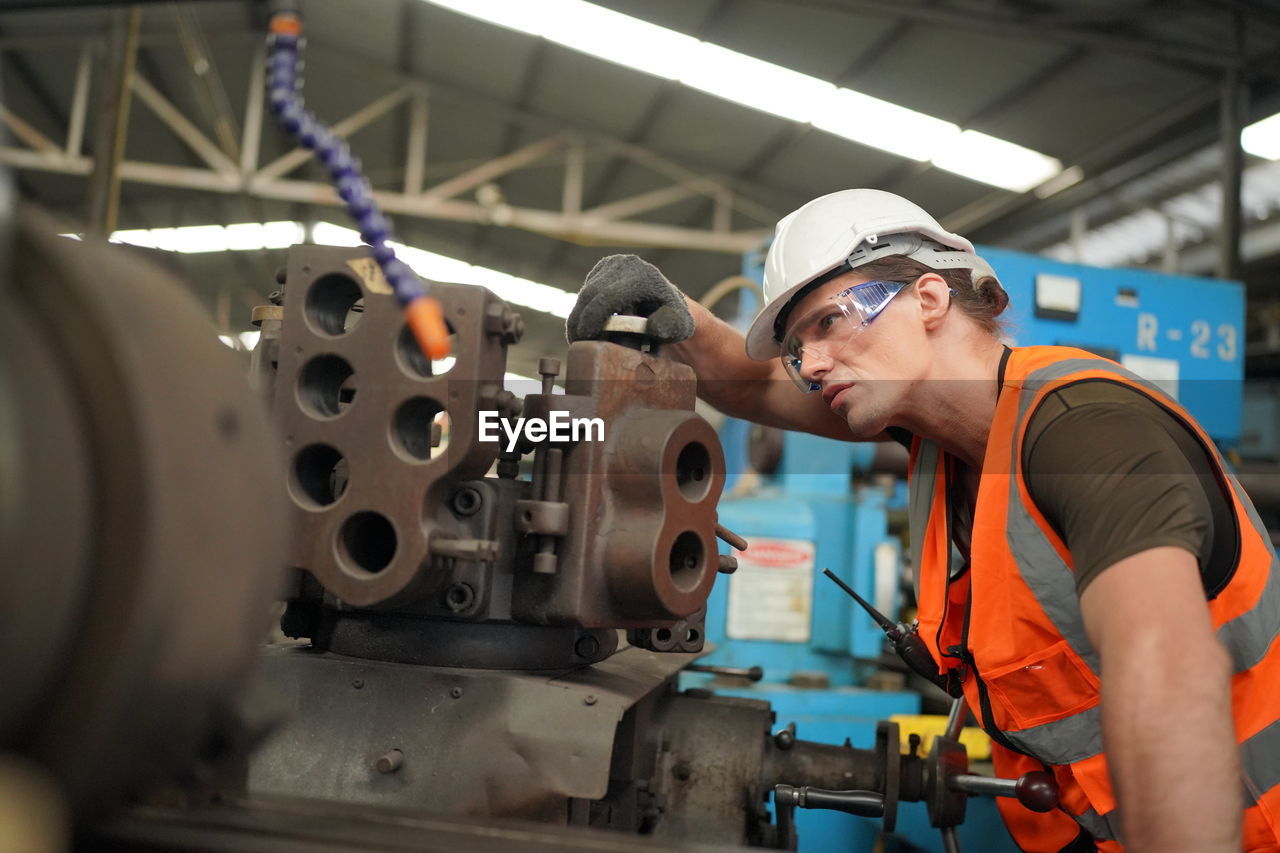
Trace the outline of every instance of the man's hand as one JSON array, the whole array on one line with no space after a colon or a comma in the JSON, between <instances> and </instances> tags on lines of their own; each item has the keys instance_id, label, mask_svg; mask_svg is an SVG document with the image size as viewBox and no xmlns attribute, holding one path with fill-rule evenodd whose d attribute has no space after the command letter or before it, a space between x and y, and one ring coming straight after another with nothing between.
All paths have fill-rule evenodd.
<instances>
[{"instance_id":1,"label":"man's hand","mask_svg":"<svg viewBox=\"0 0 1280 853\"><path fill-rule=\"evenodd\" d=\"M660 342L671 343L687 340L695 333L695 323L682 294L657 268L636 256L619 254L608 256L600 260L587 275L566 323L566 335L570 343L580 340L600 339L609 318L614 315L629 315L647 317L646 333Z\"/></svg>"},{"instance_id":2,"label":"man's hand","mask_svg":"<svg viewBox=\"0 0 1280 853\"><path fill-rule=\"evenodd\" d=\"M1222 853L1240 851L1243 791L1231 709L1230 682L1233 666L1213 630L1195 556L1180 547L1155 547L1124 559L1105 569L1080 595L1086 632L1101 658L1104 744L1123 823L1127 851Z\"/></svg>"}]
</instances>

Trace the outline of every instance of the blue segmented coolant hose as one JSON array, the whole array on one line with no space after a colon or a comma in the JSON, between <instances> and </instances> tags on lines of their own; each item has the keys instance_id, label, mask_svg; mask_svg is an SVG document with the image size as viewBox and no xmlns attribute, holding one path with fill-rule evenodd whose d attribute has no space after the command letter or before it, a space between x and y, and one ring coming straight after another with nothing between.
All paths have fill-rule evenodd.
<instances>
[{"instance_id":1,"label":"blue segmented coolant hose","mask_svg":"<svg viewBox=\"0 0 1280 853\"><path fill-rule=\"evenodd\" d=\"M428 288L408 266L398 259L390 245L391 225L378 209L370 184L363 175L359 159L353 156L346 141L335 135L306 108L298 86L298 64L303 41L301 18L293 3L277 2L271 14L267 74L268 102L283 128L297 139L300 145L315 152L328 171L332 182L347 211L356 223L362 239L372 247L372 254L405 312L406 322L422 350L431 359L444 358L450 351L449 332L438 301L429 295Z\"/></svg>"}]
</instances>

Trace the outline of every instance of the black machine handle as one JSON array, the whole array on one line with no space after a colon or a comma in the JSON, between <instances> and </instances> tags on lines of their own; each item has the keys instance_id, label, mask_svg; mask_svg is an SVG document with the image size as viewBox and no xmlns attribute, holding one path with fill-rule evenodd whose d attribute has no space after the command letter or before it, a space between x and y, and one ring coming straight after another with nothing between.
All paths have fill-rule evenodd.
<instances>
[{"instance_id":1,"label":"black machine handle","mask_svg":"<svg viewBox=\"0 0 1280 853\"><path fill-rule=\"evenodd\" d=\"M794 810L798 808L833 810L864 817L883 817L885 805L884 797L878 792L857 790L837 791L808 787L796 787L778 783L773 790L778 833L778 848L783 849L796 849Z\"/></svg>"},{"instance_id":2,"label":"black machine handle","mask_svg":"<svg viewBox=\"0 0 1280 853\"><path fill-rule=\"evenodd\" d=\"M685 667L686 671L741 678L754 682L758 682L764 678L764 672L761 666L753 666L748 668L701 664L691 664Z\"/></svg>"}]
</instances>

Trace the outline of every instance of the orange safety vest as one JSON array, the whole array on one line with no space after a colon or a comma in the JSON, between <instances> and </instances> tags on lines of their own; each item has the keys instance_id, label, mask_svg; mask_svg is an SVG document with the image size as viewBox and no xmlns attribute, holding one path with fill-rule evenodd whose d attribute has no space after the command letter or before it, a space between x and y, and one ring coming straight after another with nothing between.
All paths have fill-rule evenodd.
<instances>
[{"instance_id":1,"label":"orange safety vest","mask_svg":"<svg viewBox=\"0 0 1280 853\"><path fill-rule=\"evenodd\" d=\"M910 455L909 506L920 634L940 669L960 677L968 707L992 737L996 774L1011 778L1033 769L1050 769L1060 785L1061 808L1044 814L1033 813L1006 797L997 801L1013 838L1025 851L1123 850L1122 824L1102 747L1099 660L1084 631L1070 552L1031 500L1021 469L1022 444L1030 418L1046 395L1068 383L1105 380L1130 387L1152 398L1196 436L1215 461L1220 482L1229 486L1241 544L1231 580L1208 604L1215 632L1233 658L1232 707L1245 780L1244 850L1280 852L1280 642L1280 563L1255 509L1203 431L1183 408L1158 388L1113 362L1074 348L1045 346L1014 349L1009 355L987 445L973 523L969 571L962 571L952 546L950 484L956 461L931 441L915 438Z\"/></svg>"}]
</instances>

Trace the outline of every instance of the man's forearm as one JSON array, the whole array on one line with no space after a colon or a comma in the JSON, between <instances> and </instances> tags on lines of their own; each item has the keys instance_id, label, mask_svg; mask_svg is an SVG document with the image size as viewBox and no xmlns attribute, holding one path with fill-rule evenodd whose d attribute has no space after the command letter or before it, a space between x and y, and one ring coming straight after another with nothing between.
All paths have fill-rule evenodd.
<instances>
[{"instance_id":1,"label":"man's forearm","mask_svg":"<svg viewBox=\"0 0 1280 853\"><path fill-rule=\"evenodd\" d=\"M1104 738L1124 822L1129 851L1197 851L1239 851L1242 804L1242 788L1230 706L1229 666L1225 652L1220 648L1184 653L1175 637L1159 644L1151 637L1145 663L1138 662L1138 649L1128 665L1113 659L1106 664L1103 688Z\"/></svg>"},{"instance_id":2,"label":"man's forearm","mask_svg":"<svg viewBox=\"0 0 1280 853\"><path fill-rule=\"evenodd\" d=\"M796 390L776 359L768 362L755 361L746 355L743 335L697 302L686 297L686 302L695 322L695 334L689 339L670 346L668 350L673 357L693 367L698 377L698 395L718 410L728 415L771 426L804 431L847 440L852 438L844 421L829 410L818 395L803 395Z\"/></svg>"},{"instance_id":3,"label":"man's forearm","mask_svg":"<svg viewBox=\"0 0 1280 853\"><path fill-rule=\"evenodd\" d=\"M1102 712L1104 744L1122 817L1126 848L1133 853L1156 850L1160 853L1233 853L1240 849L1243 793L1231 705L1230 681L1232 669L1229 657L1212 630L1194 557L1178 547L1157 547L1117 562L1094 580L1081 597L1086 623L1102 661Z\"/></svg>"}]
</instances>

